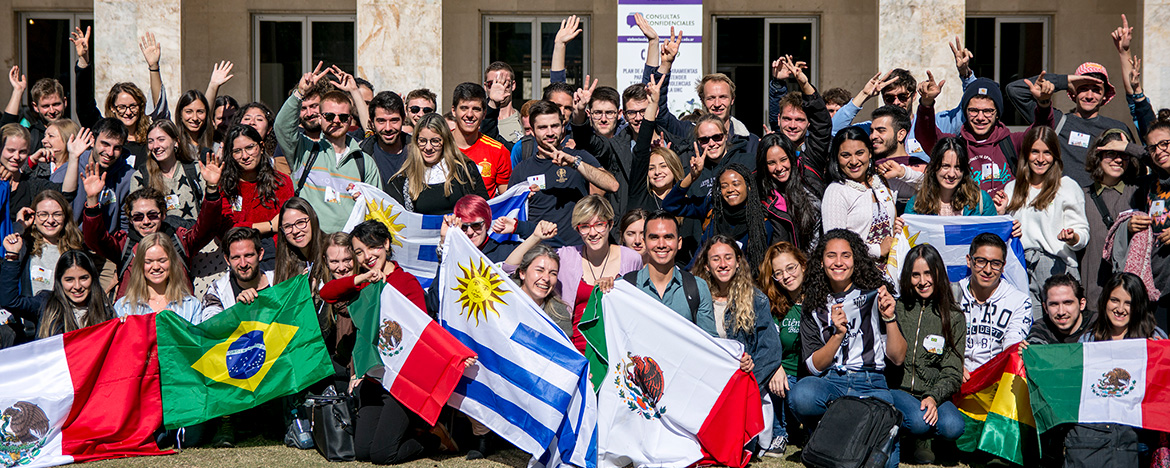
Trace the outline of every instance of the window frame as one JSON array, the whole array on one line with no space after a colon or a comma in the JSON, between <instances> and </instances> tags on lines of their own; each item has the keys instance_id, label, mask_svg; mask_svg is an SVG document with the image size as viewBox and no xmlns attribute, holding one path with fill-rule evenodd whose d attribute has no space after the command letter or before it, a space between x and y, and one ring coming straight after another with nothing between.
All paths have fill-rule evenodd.
<instances>
[{"instance_id":1,"label":"window frame","mask_svg":"<svg viewBox=\"0 0 1170 468\"><path fill-rule=\"evenodd\" d=\"M543 76L541 70L542 32L540 27L542 23L561 23L568 15L512 14L483 14L481 20L481 62L479 70L485 70L491 62L489 46L490 42L490 27L493 22L510 23L522 23L527 22L531 24L531 45L530 73L533 78L531 83L532 89L524 89L521 94L536 100L540 93ZM590 41L591 17L588 13L576 14L581 21L582 34L573 40L582 42L582 67L583 73L580 79L584 81L584 76L590 73L590 57L591 45ZM482 74L478 80L482 82Z\"/></svg>"},{"instance_id":2,"label":"window frame","mask_svg":"<svg viewBox=\"0 0 1170 468\"><path fill-rule=\"evenodd\" d=\"M26 42L28 21L37 19L58 20L68 19L70 23L69 31L73 31L80 26L81 21L94 21L94 15L92 11L86 12L53 12L31 10L27 11L16 11L19 24L17 42L19 64L23 74L27 74L28 66L27 46ZM69 54L69 62L70 89L66 90L71 100L76 95L77 76L75 68L76 58ZM69 102L70 117L76 121L77 117L76 110L77 106L75 102ZM28 90L21 97L22 105L30 106ZM93 45L91 41L90 46L92 63L92 55ZM27 84L31 88L33 83L31 82Z\"/></svg>"},{"instance_id":3,"label":"window frame","mask_svg":"<svg viewBox=\"0 0 1170 468\"><path fill-rule=\"evenodd\" d=\"M1050 62L1052 39L1051 25L1052 17L1045 15L1006 15L984 14L966 15L965 19L995 19L995 42L992 79L997 83L1001 81L1002 24L1041 23L1043 42L1041 49L1042 69L1047 70Z\"/></svg>"},{"instance_id":4,"label":"window frame","mask_svg":"<svg viewBox=\"0 0 1170 468\"><path fill-rule=\"evenodd\" d=\"M354 58L356 64L357 54L356 45L358 44L356 15L336 14L305 14L301 15L291 14L281 14L253 13L252 18L252 27L251 31L252 53L251 67L252 75L251 86L252 100L258 100L261 95L260 48L260 22L299 22L301 26L301 33L302 41L301 46L302 74L311 72L315 64L312 63L312 22L351 22L354 26ZM275 103L278 107L281 103Z\"/></svg>"}]
</instances>

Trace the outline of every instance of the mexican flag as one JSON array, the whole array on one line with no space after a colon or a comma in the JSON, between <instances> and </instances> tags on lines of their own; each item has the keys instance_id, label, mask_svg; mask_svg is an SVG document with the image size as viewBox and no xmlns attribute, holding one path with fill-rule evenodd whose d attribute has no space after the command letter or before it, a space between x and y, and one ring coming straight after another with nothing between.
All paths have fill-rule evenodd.
<instances>
[{"instance_id":1,"label":"mexican flag","mask_svg":"<svg viewBox=\"0 0 1170 468\"><path fill-rule=\"evenodd\" d=\"M1028 385L1038 430L1042 432L1062 423L1116 423L1160 431L1170 431L1170 365L1170 341L1160 340L1126 339L1127 340L1070 344L1034 345L1021 352L1028 369Z\"/></svg>"},{"instance_id":2,"label":"mexican flag","mask_svg":"<svg viewBox=\"0 0 1170 468\"><path fill-rule=\"evenodd\" d=\"M595 289L582 319L582 332L593 350L604 350L605 362L599 364L606 372L598 387L598 466L627 466L686 467L696 463L744 467L751 457L743 447L764 429L759 390L754 375L738 370L743 347L739 342L714 338L653 298L625 281L617 281L613 290L603 295ZM590 359L599 362L603 354L597 351Z\"/></svg>"},{"instance_id":3,"label":"mexican flag","mask_svg":"<svg viewBox=\"0 0 1170 468\"><path fill-rule=\"evenodd\" d=\"M421 417L429 424L434 425L441 410L449 399L465 368L464 361L476 355L392 286L379 282L365 287L348 309L357 329L357 341L353 352L355 373L380 379L383 385L398 401Z\"/></svg>"},{"instance_id":4,"label":"mexican flag","mask_svg":"<svg viewBox=\"0 0 1170 468\"><path fill-rule=\"evenodd\" d=\"M193 325L169 310L157 314L158 360L164 371L161 377L164 420L168 429L187 426L254 407L271 399L295 393L333 374L334 369L325 347L306 276L302 275L263 290L252 304L238 303L198 325Z\"/></svg>"},{"instance_id":5,"label":"mexican flag","mask_svg":"<svg viewBox=\"0 0 1170 468\"><path fill-rule=\"evenodd\" d=\"M155 320L153 315L127 317L0 351L0 466L39 467L134 456L168 454L173 452L159 450L152 436L162 422L162 409L159 388L159 362L154 358L155 342Z\"/></svg>"},{"instance_id":6,"label":"mexican flag","mask_svg":"<svg viewBox=\"0 0 1170 468\"><path fill-rule=\"evenodd\" d=\"M968 381L962 385L960 393L954 397L954 402L967 421L963 435L955 442L959 449L970 452L980 450L1022 465L1025 459L1033 460L1039 454L1036 423L1033 419L1028 387L1031 370L1025 371L1024 361L1020 358L1019 343L1003 351L993 359L972 372Z\"/></svg>"}]
</instances>

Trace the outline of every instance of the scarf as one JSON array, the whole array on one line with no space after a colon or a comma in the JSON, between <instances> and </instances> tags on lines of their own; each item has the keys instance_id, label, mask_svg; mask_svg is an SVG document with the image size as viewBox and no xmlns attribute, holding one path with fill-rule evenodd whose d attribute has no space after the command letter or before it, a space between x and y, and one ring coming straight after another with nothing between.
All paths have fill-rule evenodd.
<instances>
[{"instance_id":1,"label":"scarf","mask_svg":"<svg viewBox=\"0 0 1170 468\"><path fill-rule=\"evenodd\" d=\"M747 201L737 206L725 206L722 219L719 220L716 233L727 235L737 240L742 239L748 234Z\"/></svg>"}]
</instances>

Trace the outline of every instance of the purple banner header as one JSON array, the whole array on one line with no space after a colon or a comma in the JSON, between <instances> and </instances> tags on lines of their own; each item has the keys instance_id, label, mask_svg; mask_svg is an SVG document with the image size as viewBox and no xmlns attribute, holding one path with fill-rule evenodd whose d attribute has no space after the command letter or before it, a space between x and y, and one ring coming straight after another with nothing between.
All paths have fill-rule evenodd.
<instances>
[{"instance_id":1,"label":"purple banner header","mask_svg":"<svg viewBox=\"0 0 1170 468\"><path fill-rule=\"evenodd\" d=\"M648 42L644 36L618 36L617 42L622 43L643 43ZM702 43L702 36L682 36L682 43ZM666 39L663 37L659 39Z\"/></svg>"},{"instance_id":2,"label":"purple banner header","mask_svg":"<svg viewBox=\"0 0 1170 468\"><path fill-rule=\"evenodd\" d=\"M661 6L684 5L701 5L703 0L618 0L618 5L657 5Z\"/></svg>"}]
</instances>

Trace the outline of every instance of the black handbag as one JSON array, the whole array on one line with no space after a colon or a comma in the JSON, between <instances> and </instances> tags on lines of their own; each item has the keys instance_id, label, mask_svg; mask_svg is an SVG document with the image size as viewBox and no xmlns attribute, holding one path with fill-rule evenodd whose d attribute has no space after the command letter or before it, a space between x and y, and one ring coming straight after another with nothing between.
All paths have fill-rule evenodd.
<instances>
[{"instance_id":1,"label":"black handbag","mask_svg":"<svg viewBox=\"0 0 1170 468\"><path fill-rule=\"evenodd\" d=\"M343 395L333 395L327 396L309 395L306 400L306 405L311 407L312 423L312 436L315 447L320 454L329 461L353 461L355 457L354 440L353 407L349 396Z\"/></svg>"}]
</instances>

